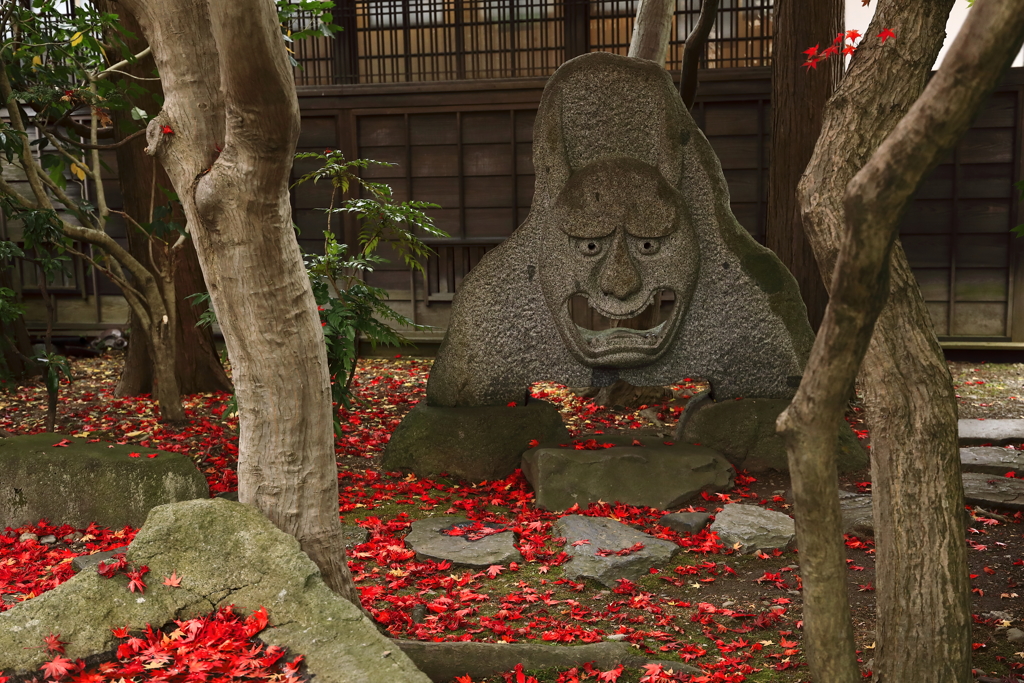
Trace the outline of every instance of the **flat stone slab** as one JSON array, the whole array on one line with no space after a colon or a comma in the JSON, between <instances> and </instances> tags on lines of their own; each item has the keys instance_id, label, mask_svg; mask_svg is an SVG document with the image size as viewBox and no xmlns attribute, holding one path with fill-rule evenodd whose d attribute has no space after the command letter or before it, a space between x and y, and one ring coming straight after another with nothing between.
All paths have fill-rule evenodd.
<instances>
[{"instance_id":1,"label":"flat stone slab","mask_svg":"<svg viewBox=\"0 0 1024 683\"><path fill-rule=\"evenodd\" d=\"M474 537L474 521L461 517L447 517L429 518L413 522L410 530L405 539L406 544L421 558L449 561L456 564L479 568L522 560L521 554L513 547L514 537L513 531L504 531L483 536L476 540L469 540ZM447 530L463 531L463 535L450 535L443 532ZM489 525L492 529L498 525Z\"/></svg>"},{"instance_id":2,"label":"flat stone slab","mask_svg":"<svg viewBox=\"0 0 1024 683\"><path fill-rule=\"evenodd\" d=\"M592 578L613 589L618 579L638 580L647 574L649 568L668 561L681 549L674 543L652 537L620 522L606 518L577 515L568 515L555 522L554 530L557 535L566 538L565 552L573 558L562 567L566 578Z\"/></svg>"},{"instance_id":3,"label":"flat stone slab","mask_svg":"<svg viewBox=\"0 0 1024 683\"><path fill-rule=\"evenodd\" d=\"M83 528L94 522L105 527L142 526L152 508L160 505L210 496L206 479L186 454L141 447L98 442L51 433L34 435L0 438L0 529L34 523L43 518L58 524L65 523L77 528Z\"/></svg>"},{"instance_id":4,"label":"flat stone slab","mask_svg":"<svg viewBox=\"0 0 1024 683\"><path fill-rule=\"evenodd\" d=\"M1009 472L1017 474L1024 474L1024 452L1014 449L998 447L973 447L960 449L962 472L978 472L1002 476Z\"/></svg>"},{"instance_id":5,"label":"flat stone slab","mask_svg":"<svg viewBox=\"0 0 1024 683\"><path fill-rule=\"evenodd\" d=\"M998 507L1016 509L1024 509L1024 481L1007 477L981 473L963 473L963 481L966 503L989 507Z\"/></svg>"},{"instance_id":6,"label":"flat stone slab","mask_svg":"<svg viewBox=\"0 0 1024 683\"><path fill-rule=\"evenodd\" d=\"M958 423L959 441L961 447L989 445L994 446L1004 446L1024 442L1024 419L960 419Z\"/></svg>"},{"instance_id":7,"label":"flat stone slab","mask_svg":"<svg viewBox=\"0 0 1024 683\"><path fill-rule=\"evenodd\" d=\"M741 554L750 554L758 550L783 549L791 547L795 540L795 521L785 514L765 509L757 505L739 504L726 504L710 527L719 537L727 548L732 548Z\"/></svg>"},{"instance_id":8,"label":"flat stone slab","mask_svg":"<svg viewBox=\"0 0 1024 683\"><path fill-rule=\"evenodd\" d=\"M662 510L678 506L703 491L717 492L733 488L735 470L727 460L713 449L652 437L612 436L596 435L591 445L613 443L615 447L578 450L572 447L560 447L556 444L544 444L523 454L522 467L524 475L534 488L537 506L549 510L565 510L577 504L584 508L591 502L604 501L646 506Z\"/></svg>"},{"instance_id":9,"label":"flat stone slab","mask_svg":"<svg viewBox=\"0 0 1024 683\"><path fill-rule=\"evenodd\" d=\"M696 533L705 527L710 519L710 513L702 512L677 512L664 515L660 520L660 524L681 533Z\"/></svg>"},{"instance_id":10,"label":"flat stone slab","mask_svg":"<svg viewBox=\"0 0 1024 683\"><path fill-rule=\"evenodd\" d=\"M858 494L840 490L840 506L843 524L843 533L864 537L874 537L872 496L867 494Z\"/></svg>"},{"instance_id":11,"label":"flat stone slab","mask_svg":"<svg viewBox=\"0 0 1024 683\"><path fill-rule=\"evenodd\" d=\"M47 635L59 633L66 644L65 656L73 661L112 650L120 644L110 629L127 626L133 631L144 629L147 624L159 628L174 619L190 619L230 605L246 615L265 606L270 623L258 636L265 644L287 647L291 653L303 655L308 672L319 683L430 683L428 679L391 640L383 636L363 613L324 584L319 571L293 537L279 530L254 507L218 499L205 499L156 507L125 553L129 564L149 567L144 595L128 592L126 576L103 578L93 571L83 571L56 588L0 613L0 670L10 673L38 672L41 665L54 657L39 645ZM180 580L180 587L169 587L162 582L174 572Z\"/></svg>"}]
</instances>

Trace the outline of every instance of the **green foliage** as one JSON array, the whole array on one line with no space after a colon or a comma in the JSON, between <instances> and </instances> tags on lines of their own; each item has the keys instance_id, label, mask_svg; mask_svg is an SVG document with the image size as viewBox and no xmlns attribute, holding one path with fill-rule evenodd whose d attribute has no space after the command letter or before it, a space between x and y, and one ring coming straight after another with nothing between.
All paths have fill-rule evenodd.
<instances>
[{"instance_id":1,"label":"green foliage","mask_svg":"<svg viewBox=\"0 0 1024 683\"><path fill-rule=\"evenodd\" d=\"M1020 201L1024 203L1024 180L1015 183L1015 186L1020 193ZM1011 229L1011 231L1018 237L1024 236L1024 223Z\"/></svg>"},{"instance_id":2,"label":"green foliage","mask_svg":"<svg viewBox=\"0 0 1024 683\"><path fill-rule=\"evenodd\" d=\"M329 0L277 0L278 19L281 26L284 40L288 43L316 36L331 38L342 28L334 23L331 11L334 7L335 3ZM293 57L292 50L288 48L289 58L293 67L300 67L299 63Z\"/></svg>"},{"instance_id":3,"label":"green foliage","mask_svg":"<svg viewBox=\"0 0 1024 683\"><path fill-rule=\"evenodd\" d=\"M43 374L48 396L55 401L59 391L59 385L62 378L66 378L68 382L72 382L72 375L70 365L66 357L52 352L47 352L35 359L43 369Z\"/></svg>"},{"instance_id":4,"label":"green foliage","mask_svg":"<svg viewBox=\"0 0 1024 683\"><path fill-rule=\"evenodd\" d=\"M192 306L206 306L205 310L201 313L196 323L196 327L209 327L217 322L215 313L214 313L210 299L210 294L207 292L199 292L194 294L186 296Z\"/></svg>"},{"instance_id":5,"label":"green foliage","mask_svg":"<svg viewBox=\"0 0 1024 683\"><path fill-rule=\"evenodd\" d=\"M355 371L359 336L363 335L373 345L402 345L411 343L388 323L420 330L429 328L414 323L387 305L387 291L366 284L363 277L386 260L375 252L385 244L397 253L408 268L423 272L420 260L431 253L418 235L446 237L446 233L436 228L425 210L439 207L435 204L416 201L395 202L390 186L361 179L356 171L374 165L391 165L369 160L346 160L340 152L326 150L322 153L303 153L295 155L297 159L314 159L322 163L319 168L300 177L295 185L323 180L332 183L331 205L325 210L328 219L323 255L307 254L305 260L323 326L332 381L332 397L338 404L349 407L353 399L349 388ZM331 215L345 212L355 214L361 225L358 248L351 251L349 245L339 243L330 229ZM335 207L336 198L360 187L368 197L344 199Z\"/></svg>"},{"instance_id":6,"label":"green foliage","mask_svg":"<svg viewBox=\"0 0 1024 683\"><path fill-rule=\"evenodd\" d=\"M19 319L24 313L24 306L17 301L16 294L12 289L4 287L0 287L0 322L9 323ZM2 243L0 243L0 248L2 248Z\"/></svg>"}]
</instances>

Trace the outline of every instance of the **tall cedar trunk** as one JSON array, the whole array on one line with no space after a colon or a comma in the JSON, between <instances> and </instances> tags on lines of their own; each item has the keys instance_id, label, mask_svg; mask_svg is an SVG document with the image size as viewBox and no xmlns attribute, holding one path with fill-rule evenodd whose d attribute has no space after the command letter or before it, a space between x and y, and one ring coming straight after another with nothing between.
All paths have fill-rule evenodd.
<instances>
[{"instance_id":1,"label":"tall cedar trunk","mask_svg":"<svg viewBox=\"0 0 1024 683\"><path fill-rule=\"evenodd\" d=\"M231 390L231 384L219 360L210 327L195 327L203 308L192 306L187 296L207 291L192 241L188 240L173 253L173 263L176 315L173 367L179 391L184 394ZM146 140L137 138L116 149L123 210L140 223L147 223L154 207L168 203L164 191L172 187L159 161L145 154ZM114 394L118 396L131 396L153 392L154 363L166 363L167 359L154 359L147 335L135 334L127 351L123 370ZM140 52L147 46L136 20L112 2L100 2L102 11L119 12L119 21L134 37L124 39L131 55ZM136 80L147 94L132 103L152 115L158 113L163 94L159 81ZM149 240L128 226L129 251L141 262L149 263ZM154 68L152 57L147 57L123 70L143 78L151 76ZM114 112L114 131L119 142L131 127L125 112ZM167 268L167 251L154 248L153 257L160 269ZM130 311L129 329L141 331L142 322ZM184 216L175 216L176 220L184 222Z\"/></svg>"},{"instance_id":2,"label":"tall cedar trunk","mask_svg":"<svg viewBox=\"0 0 1024 683\"><path fill-rule=\"evenodd\" d=\"M876 547L877 646L873 660L876 680L892 683L899 681L960 682L970 680L970 610L963 521L963 498L957 442L956 405L950 377L919 291L898 241L891 252L890 298L878 320L861 371L872 434L872 461ZM921 94L944 35L944 24L954 0L880 0L863 45L852 61L849 72L825 110L821 135L800 187L803 224L823 273L833 273L846 219L842 201L848 184ZM897 36L884 45L877 37L884 26Z\"/></svg>"},{"instance_id":3,"label":"tall cedar trunk","mask_svg":"<svg viewBox=\"0 0 1024 683\"><path fill-rule=\"evenodd\" d=\"M813 250L804 234L797 195L797 185L813 151L821 129L821 120L825 104L833 93L842 73L842 60L833 58L819 62L816 69L808 71L803 65L806 60L803 51L813 45L828 41L843 31L844 3L840 0L817 0L809 3L796 0L776 0L774 7L774 29L772 67L772 132L769 170L766 245L775 252L797 280L812 328L817 330L823 317L828 298Z\"/></svg>"},{"instance_id":4,"label":"tall cedar trunk","mask_svg":"<svg viewBox=\"0 0 1024 683\"><path fill-rule=\"evenodd\" d=\"M337 470L333 446L330 387L325 346L316 306L291 224L288 180L299 129L299 112L293 79L272 0L239 3L232 0L123 0L123 5L136 16L153 49L166 95L163 111L148 125L148 148L165 166L182 201L231 360L240 410L239 499L254 505L281 529L295 536L332 588L359 606L359 599L347 567L338 514ZM164 135L164 125L175 132Z\"/></svg>"},{"instance_id":5,"label":"tall cedar trunk","mask_svg":"<svg viewBox=\"0 0 1024 683\"><path fill-rule=\"evenodd\" d=\"M628 53L628 57L650 60L664 67L665 63L675 5L674 0L640 0L637 7L637 13Z\"/></svg>"}]
</instances>

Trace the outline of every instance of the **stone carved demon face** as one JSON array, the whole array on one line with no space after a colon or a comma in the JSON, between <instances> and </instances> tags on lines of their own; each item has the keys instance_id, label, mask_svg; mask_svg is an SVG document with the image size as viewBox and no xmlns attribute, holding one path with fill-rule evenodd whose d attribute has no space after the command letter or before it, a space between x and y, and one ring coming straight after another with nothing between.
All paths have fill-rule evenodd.
<instances>
[{"instance_id":1,"label":"stone carved demon face","mask_svg":"<svg viewBox=\"0 0 1024 683\"><path fill-rule=\"evenodd\" d=\"M568 349L583 364L592 367L628 368L651 364L667 351L680 327L695 286L699 267L699 250L684 198L654 166L627 157L600 158L571 174L554 203L551 221L546 223L543 236L540 276L544 296ZM599 332L576 324L570 312L570 301L576 306L584 304L616 326ZM670 292L676 300L666 320L658 324L658 311L651 311ZM641 321L654 321L645 329L636 329Z\"/></svg>"}]
</instances>

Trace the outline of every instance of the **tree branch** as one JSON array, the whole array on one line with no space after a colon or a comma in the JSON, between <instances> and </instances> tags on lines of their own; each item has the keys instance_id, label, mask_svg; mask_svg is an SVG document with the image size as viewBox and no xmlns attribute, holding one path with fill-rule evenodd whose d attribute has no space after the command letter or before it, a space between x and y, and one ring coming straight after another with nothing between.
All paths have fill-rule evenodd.
<instances>
[{"instance_id":1,"label":"tree branch","mask_svg":"<svg viewBox=\"0 0 1024 683\"><path fill-rule=\"evenodd\" d=\"M59 133L56 129L49 131L56 139L66 144L70 144L85 150L97 149L101 151L116 149L135 139L140 136L145 135L147 129L143 128L133 133L121 140L115 143L107 145L93 145L89 143L75 141L67 138ZM97 137L103 137L99 134L106 129L98 129L97 133Z\"/></svg>"},{"instance_id":2,"label":"tree branch","mask_svg":"<svg viewBox=\"0 0 1024 683\"><path fill-rule=\"evenodd\" d=\"M120 70L151 54L151 47L147 47L132 57L122 60L99 72L94 75L94 79L101 79L105 78L109 75L115 73L121 74ZM143 80L161 80L158 78L152 79L144 78ZM134 78L141 78L130 74L123 74L128 75Z\"/></svg>"},{"instance_id":3,"label":"tree branch","mask_svg":"<svg viewBox=\"0 0 1024 683\"><path fill-rule=\"evenodd\" d=\"M835 460L836 447L835 424L841 419L856 376L888 296L889 260L903 210L926 172L966 131L975 112L1024 43L1024 0L978 0L940 68L923 93L848 185L845 200L846 232L832 278L831 299L794 402L779 418L778 429L788 445L804 586L805 631L809 663L815 679L838 683L854 683L860 679L855 657L846 588L845 554L842 541ZM947 572L963 572L967 567L948 567Z\"/></svg>"},{"instance_id":4,"label":"tree branch","mask_svg":"<svg viewBox=\"0 0 1024 683\"><path fill-rule=\"evenodd\" d=\"M719 0L703 0L698 21L685 41L681 67L680 84L680 94L687 109L692 108L698 84L698 73L699 61L716 17Z\"/></svg>"}]
</instances>

